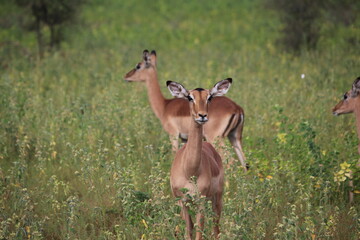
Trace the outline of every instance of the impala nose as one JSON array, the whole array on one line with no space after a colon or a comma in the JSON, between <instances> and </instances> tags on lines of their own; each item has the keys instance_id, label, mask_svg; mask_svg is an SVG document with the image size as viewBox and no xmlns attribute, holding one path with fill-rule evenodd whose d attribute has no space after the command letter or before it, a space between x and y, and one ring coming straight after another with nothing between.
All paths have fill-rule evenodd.
<instances>
[{"instance_id":1,"label":"impala nose","mask_svg":"<svg viewBox=\"0 0 360 240\"><path fill-rule=\"evenodd\" d=\"M207 114L198 114L200 118L200 121L203 122L207 122L208 121L207 116Z\"/></svg>"},{"instance_id":2,"label":"impala nose","mask_svg":"<svg viewBox=\"0 0 360 240\"><path fill-rule=\"evenodd\" d=\"M338 109L334 108L332 109L332 113L334 116L338 116L338 114L336 110Z\"/></svg>"}]
</instances>

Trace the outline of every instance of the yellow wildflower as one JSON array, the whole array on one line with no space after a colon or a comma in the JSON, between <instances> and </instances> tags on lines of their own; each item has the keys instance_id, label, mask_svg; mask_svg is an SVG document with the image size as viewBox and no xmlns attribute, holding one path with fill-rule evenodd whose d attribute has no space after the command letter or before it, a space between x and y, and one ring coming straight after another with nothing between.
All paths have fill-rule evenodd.
<instances>
[{"instance_id":1,"label":"yellow wildflower","mask_svg":"<svg viewBox=\"0 0 360 240\"><path fill-rule=\"evenodd\" d=\"M229 188L229 181L227 180L226 179L225 184L226 188Z\"/></svg>"},{"instance_id":2,"label":"yellow wildflower","mask_svg":"<svg viewBox=\"0 0 360 240\"><path fill-rule=\"evenodd\" d=\"M145 220L143 218L142 220L143 225L144 223L145 228L148 228L148 226Z\"/></svg>"},{"instance_id":3,"label":"yellow wildflower","mask_svg":"<svg viewBox=\"0 0 360 240\"><path fill-rule=\"evenodd\" d=\"M285 133L280 133L276 135L278 136L277 137L280 143L285 144L287 142L286 139L287 134Z\"/></svg>"},{"instance_id":4,"label":"yellow wildflower","mask_svg":"<svg viewBox=\"0 0 360 240\"><path fill-rule=\"evenodd\" d=\"M351 165L346 162L345 162L341 164L340 165L340 166L342 170L346 170L349 169L350 166Z\"/></svg>"},{"instance_id":5,"label":"yellow wildflower","mask_svg":"<svg viewBox=\"0 0 360 240\"><path fill-rule=\"evenodd\" d=\"M26 226L25 229L27 234L27 238L30 239L31 237L30 231L31 232L30 226Z\"/></svg>"},{"instance_id":6,"label":"yellow wildflower","mask_svg":"<svg viewBox=\"0 0 360 240\"><path fill-rule=\"evenodd\" d=\"M257 173L258 176L260 181L263 182L264 181L264 177L261 173Z\"/></svg>"},{"instance_id":7,"label":"yellow wildflower","mask_svg":"<svg viewBox=\"0 0 360 240\"><path fill-rule=\"evenodd\" d=\"M56 159L57 153L56 151L53 151L51 155L53 159Z\"/></svg>"},{"instance_id":8,"label":"yellow wildflower","mask_svg":"<svg viewBox=\"0 0 360 240\"><path fill-rule=\"evenodd\" d=\"M351 165L349 163L345 162L344 162L340 164L340 168L341 168L336 174L335 172L334 181L337 182L344 182L347 178L352 179L352 172L350 168Z\"/></svg>"},{"instance_id":9,"label":"yellow wildflower","mask_svg":"<svg viewBox=\"0 0 360 240\"><path fill-rule=\"evenodd\" d=\"M269 175L265 177L267 178L265 179L270 180L274 178L270 175Z\"/></svg>"},{"instance_id":10,"label":"yellow wildflower","mask_svg":"<svg viewBox=\"0 0 360 240\"><path fill-rule=\"evenodd\" d=\"M349 172L346 172L344 175L350 179L352 179L352 174L349 170Z\"/></svg>"}]
</instances>

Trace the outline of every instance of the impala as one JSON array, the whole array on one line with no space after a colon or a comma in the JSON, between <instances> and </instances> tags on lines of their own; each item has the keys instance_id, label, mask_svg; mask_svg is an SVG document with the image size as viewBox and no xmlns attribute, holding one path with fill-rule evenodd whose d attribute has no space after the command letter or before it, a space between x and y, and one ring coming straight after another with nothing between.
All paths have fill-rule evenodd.
<instances>
[{"instance_id":1,"label":"impala","mask_svg":"<svg viewBox=\"0 0 360 240\"><path fill-rule=\"evenodd\" d=\"M153 111L160 120L163 127L170 136L171 143L174 151L178 151L178 139L186 140L188 138L191 119L189 112L189 106L186 100L177 98L170 99L166 99L161 92L158 80L156 64L157 58L155 51L150 52L144 49L142 61L137 64L134 69L127 73L124 78L126 81L139 82L141 81L146 83L147 90L150 104ZM242 139L242 134L244 123L244 113L243 109L227 97L218 97L213 100L209 106L209 114L212 118L204 127L204 136L207 141L213 144L218 141L219 146L224 146L223 137L228 137L245 171L247 169L245 156L243 152L241 143Z\"/></svg>"},{"instance_id":2,"label":"impala","mask_svg":"<svg viewBox=\"0 0 360 240\"><path fill-rule=\"evenodd\" d=\"M182 216L186 223L186 235L187 239L191 239L194 226L189 211L189 207L187 202L191 201L191 197L198 193L203 196L212 201L213 210L215 214L214 219L214 234L216 238L219 233L219 223L222 207L222 198L224 178L224 172L220 155L209 142L203 142L203 128L209 123L212 116L209 113L208 108L216 98L225 94L228 90L231 84L231 79L226 79L217 83L211 90L207 90L200 88L188 91L180 84L175 82L169 81L167 83L168 88L173 96L177 98L183 99L188 102L190 118L189 134L187 143L177 152L171 168L170 179L171 188L174 196L179 199L179 204L182 208ZM199 228L196 232L196 239L202 239L202 234L204 218L202 211L196 213L196 223ZM199 206L199 210L204 210L204 206ZM196 184L193 180L196 179Z\"/></svg>"},{"instance_id":3,"label":"impala","mask_svg":"<svg viewBox=\"0 0 360 240\"><path fill-rule=\"evenodd\" d=\"M344 114L350 113L354 113L355 114L357 130L359 141L360 139L360 77L359 77L352 83L352 88L343 95L343 99L334 107L332 111L335 116L338 116ZM354 196L352 190L350 190L349 193L349 200L352 204ZM351 180L350 179L349 184L350 188L353 189L353 181ZM360 155L360 143L358 146L358 152ZM360 168L360 159L357 164Z\"/></svg>"},{"instance_id":4,"label":"impala","mask_svg":"<svg viewBox=\"0 0 360 240\"><path fill-rule=\"evenodd\" d=\"M354 82L351 89L348 91L343 95L343 99L333 108L333 114L336 116L349 113L353 113L355 114L357 130L358 136L360 140L360 77L358 77ZM358 146L358 152L360 155L360 143Z\"/></svg>"}]
</instances>

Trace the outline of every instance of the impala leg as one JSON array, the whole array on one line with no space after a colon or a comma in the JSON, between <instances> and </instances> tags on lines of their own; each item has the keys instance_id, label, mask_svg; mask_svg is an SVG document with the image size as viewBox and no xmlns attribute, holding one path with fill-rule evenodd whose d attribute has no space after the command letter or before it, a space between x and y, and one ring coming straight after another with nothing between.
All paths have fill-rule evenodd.
<instances>
[{"instance_id":1,"label":"impala leg","mask_svg":"<svg viewBox=\"0 0 360 240\"><path fill-rule=\"evenodd\" d=\"M248 167L246 164L246 160L245 155L242 148L242 135L244 124L244 114L241 114L240 122L237 127L230 132L228 136L229 139L238 157L245 172L247 171Z\"/></svg>"},{"instance_id":2,"label":"impala leg","mask_svg":"<svg viewBox=\"0 0 360 240\"><path fill-rule=\"evenodd\" d=\"M350 171L350 179L351 179L348 184L349 188L350 188L349 193L349 200L350 204L352 204L354 200L354 191L353 193L354 188L354 184L352 179L352 175L353 175L352 171Z\"/></svg>"},{"instance_id":3,"label":"impala leg","mask_svg":"<svg viewBox=\"0 0 360 240\"><path fill-rule=\"evenodd\" d=\"M241 144L241 138L236 136L238 135L233 133L232 133L228 135L228 137L235 151L235 152L239 159L244 170L244 172L247 172L248 166L247 168L245 155L244 153Z\"/></svg>"},{"instance_id":4,"label":"impala leg","mask_svg":"<svg viewBox=\"0 0 360 240\"><path fill-rule=\"evenodd\" d=\"M192 234L194 225L192 221L191 217L189 213L188 208L185 204L186 203L181 203L182 207L181 217L185 220L186 226L186 239L191 240L192 238Z\"/></svg>"},{"instance_id":5,"label":"impala leg","mask_svg":"<svg viewBox=\"0 0 360 240\"><path fill-rule=\"evenodd\" d=\"M197 214L196 215L196 221L197 225L196 234L196 238L194 239L199 240L204 239L202 238L202 234L204 227L204 216L203 211L204 213L204 207L202 206L200 206Z\"/></svg>"},{"instance_id":6,"label":"impala leg","mask_svg":"<svg viewBox=\"0 0 360 240\"><path fill-rule=\"evenodd\" d=\"M214 198L212 202L212 207L215 215L214 216L214 220L213 218L214 223L213 232L214 230L214 235L217 239L220 233L220 231L219 224L221 215L222 207L222 193L218 193Z\"/></svg>"}]
</instances>

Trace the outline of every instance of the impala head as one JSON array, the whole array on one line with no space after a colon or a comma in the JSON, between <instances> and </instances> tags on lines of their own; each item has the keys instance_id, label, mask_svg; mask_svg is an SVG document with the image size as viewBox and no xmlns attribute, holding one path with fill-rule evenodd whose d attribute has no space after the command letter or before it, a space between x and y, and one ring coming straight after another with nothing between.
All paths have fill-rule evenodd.
<instances>
[{"instance_id":1,"label":"impala head","mask_svg":"<svg viewBox=\"0 0 360 240\"><path fill-rule=\"evenodd\" d=\"M154 71L156 68L156 54L155 50L152 50L150 54L148 50L144 50L143 53L142 61L136 64L135 68L130 71L125 75L124 80L129 81L145 81L148 79L148 75L150 71Z\"/></svg>"},{"instance_id":2,"label":"impala head","mask_svg":"<svg viewBox=\"0 0 360 240\"><path fill-rule=\"evenodd\" d=\"M215 84L213 88L208 90L207 89L197 88L192 90L188 90L182 85L176 82L171 81L167 81L167 86L173 96L179 98L183 98L188 100L190 105L190 112L195 121L199 124L203 124L208 121L208 105L213 97L221 96L227 93L227 92L230 87L232 82L232 78L228 78Z\"/></svg>"},{"instance_id":3,"label":"impala head","mask_svg":"<svg viewBox=\"0 0 360 240\"><path fill-rule=\"evenodd\" d=\"M338 115L350 113L354 112L354 111L358 106L360 99L360 77L358 77L354 82L351 89L343 95L343 99L332 109L334 115L338 116Z\"/></svg>"}]
</instances>

